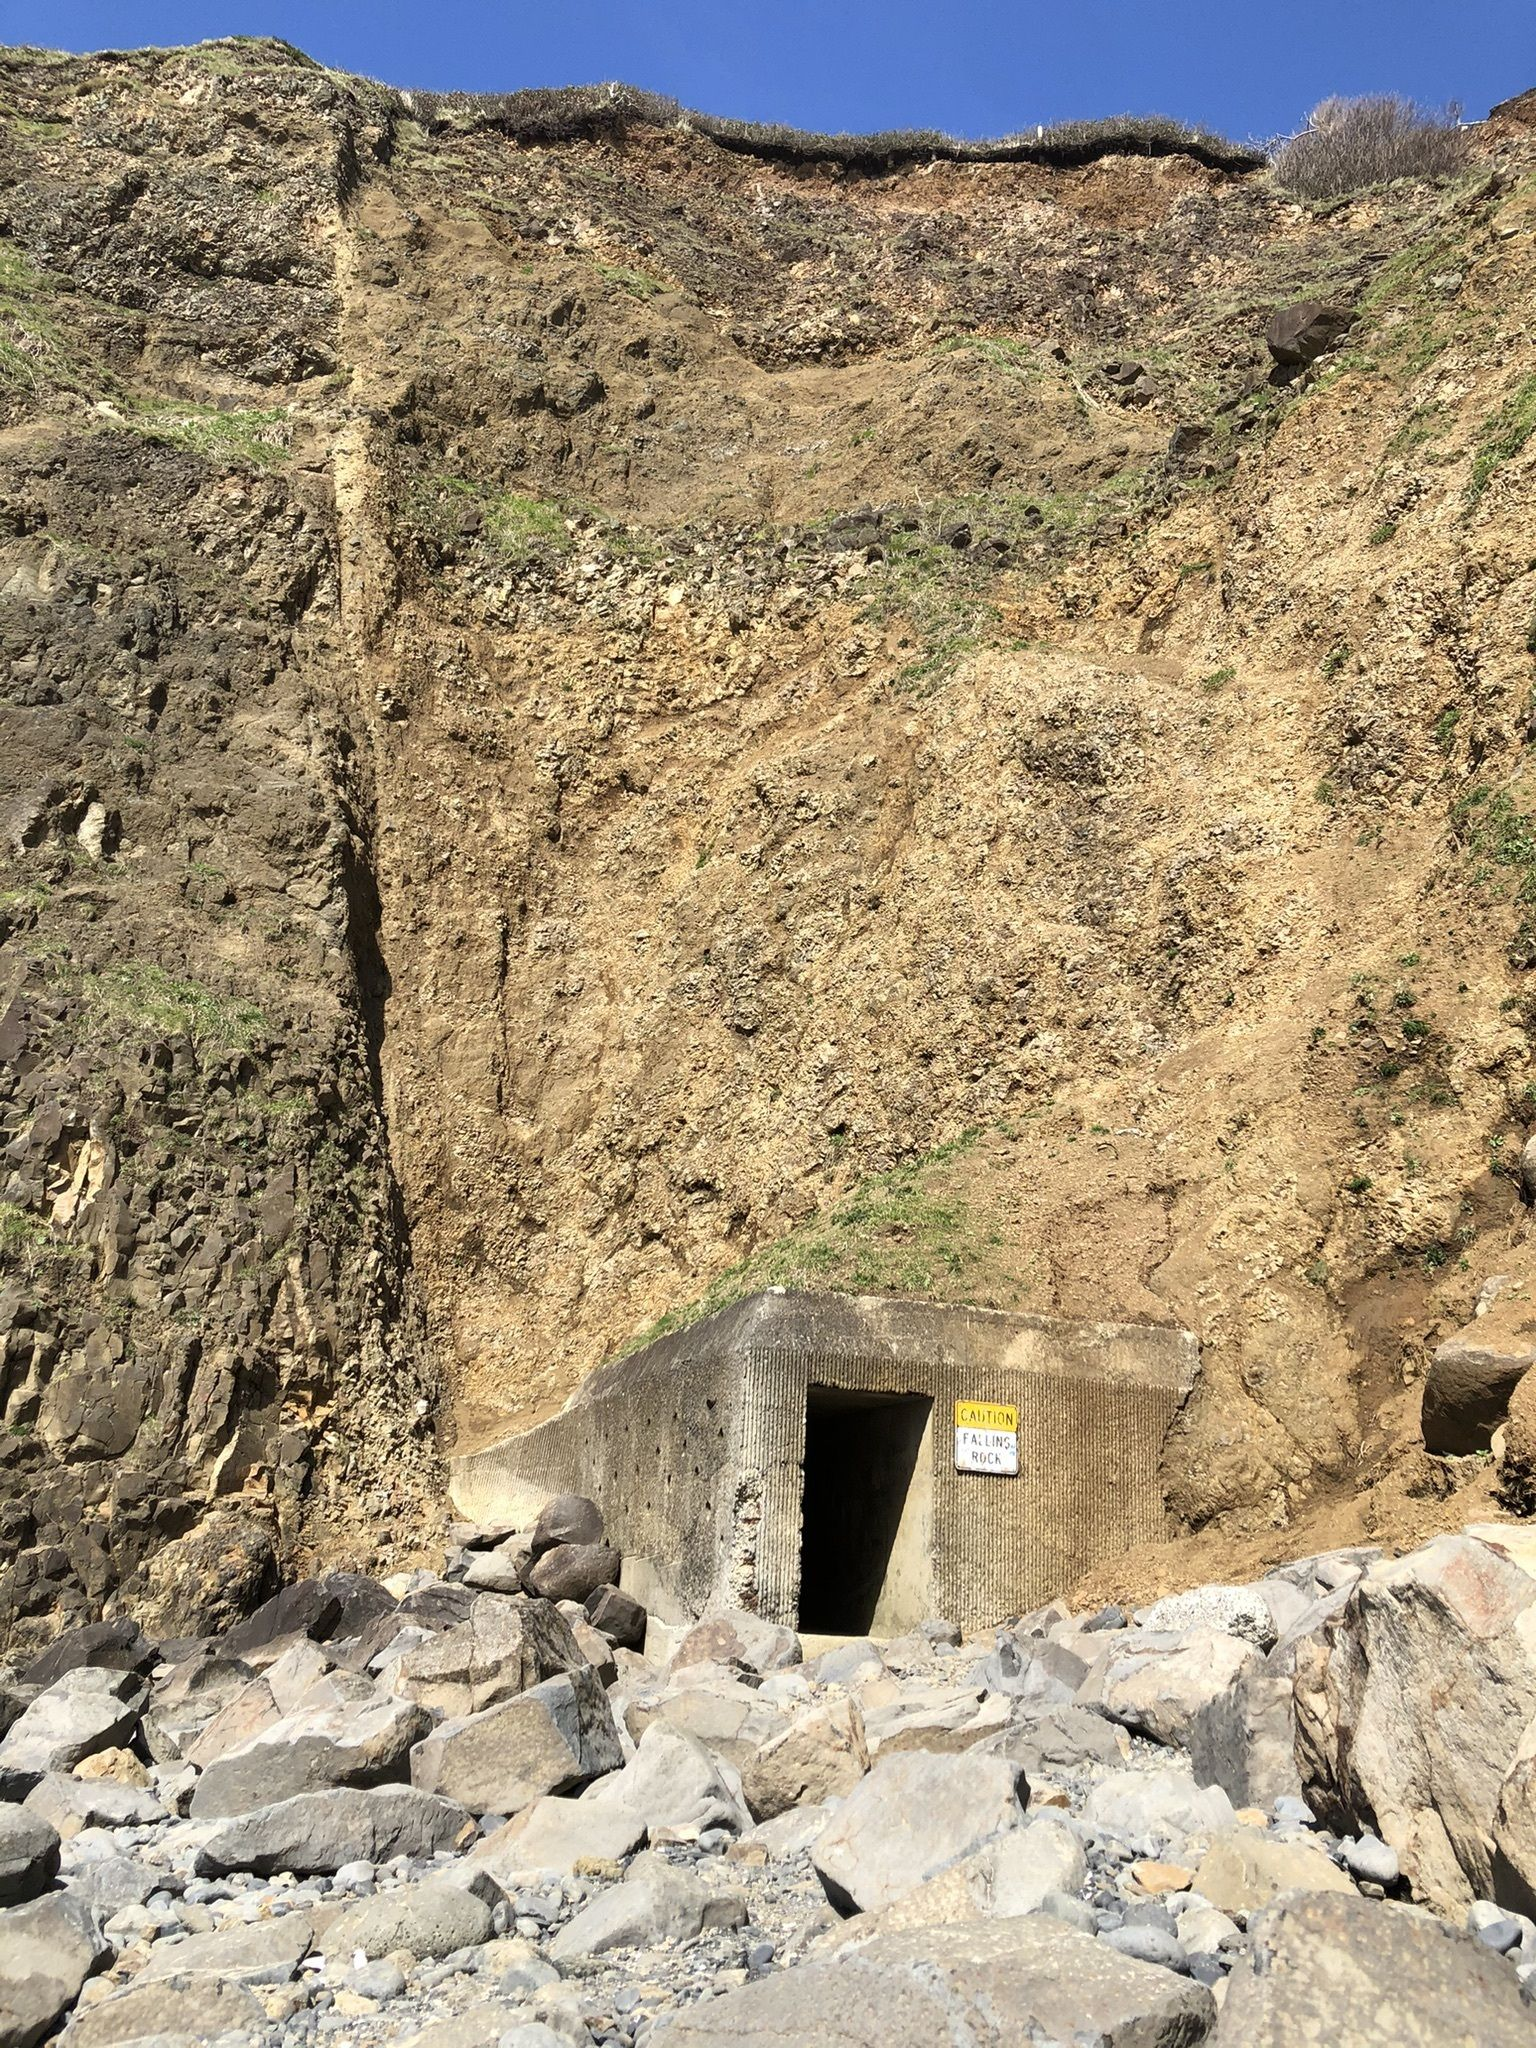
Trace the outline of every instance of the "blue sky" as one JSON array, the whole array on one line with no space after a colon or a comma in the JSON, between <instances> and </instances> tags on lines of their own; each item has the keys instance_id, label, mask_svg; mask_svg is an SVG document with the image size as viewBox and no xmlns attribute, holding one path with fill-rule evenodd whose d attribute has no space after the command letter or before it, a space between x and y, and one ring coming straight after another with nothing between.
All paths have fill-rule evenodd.
<instances>
[{"instance_id":1,"label":"blue sky","mask_svg":"<svg viewBox=\"0 0 1536 2048\"><path fill-rule=\"evenodd\" d=\"M187 42L234 33L280 35L326 63L405 85L492 90L620 78L713 112L829 130L916 126L989 136L1067 117L1160 111L1246 137L1289 129L1324 95L1390 89L1438 103L1458 98L1471 116L1536 83L1536 9L1531 0L1011 0L627 0L154 0L0 0L0 40L78 50Z\"/></svg>"}]
</instances>

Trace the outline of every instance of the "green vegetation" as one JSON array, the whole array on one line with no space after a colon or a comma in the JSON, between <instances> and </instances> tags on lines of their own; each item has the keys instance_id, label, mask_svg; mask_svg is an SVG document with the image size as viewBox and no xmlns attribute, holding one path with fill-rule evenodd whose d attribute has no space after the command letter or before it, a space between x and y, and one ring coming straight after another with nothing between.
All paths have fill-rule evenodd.
<instances>
[{"instance_id":1,"label":"green vegetation","mask_svg":"<svg viewBox=\"0 0 1536 2048\"><path fill-rule=\"evenodd\" d=\"M406 496L405 517L441 546L455 539L478 542L506 564L524 561L537 554L565 553L571 545L561 504L512 491L498 491L486 484L444 472L419 479Z\"/></svg>"},{"instance_id":2,"label":"green vegetation","mask_svg":"<svg viewBox=\"0 0 1536 2048\"><path fill-rule=\"evenodd\" d=\"M49 1268L69 1267L91 1259L90 1248L58 1237L43 1220L15 1204L0 1201L0 1273L14 1273L29 1281L35 1281Z\"/></svg>"},{"instance_id":3,"label":"green vegetation","mask_svg":"<svg viewBox=\"0 0 1536 2048\"><path fill-rule=\"evenodd\" d=\"M0 389L33 390L46 381L78 388L73 361L52 307L47 277L14 245L0 241Z\"/></svg>"},{"instance_id":4,"label":"green vegetation","mask_svg":"<svg viewBox=\"0 0 1536 2048\"><path fill-rule=\"evenodd\" d=\"M88 1015L99 1025L115 1025L165 1036L185 1036L204 1046L248 1051L256 1038L269 1030L268 1020L257 1006L223 997L194 980L178 978L150 963L128 962L85 977L81 986Z\"/></svg>"},{"instance_id":5,"label":"green vegetation","mask_svg":"<svg viewBox=\"0 0 1536 2048\"><path fill-rule=\"evenodd\" d=\"M1521 451L1536 428L1536 375L1529 375L1519 383L1499 411L1486 422L1474 455L1471 476L1465 493L1468 507L1477 504L1497 470Z\"/></svg>"},{"instance_id":6,"label":"green vegetation","mask_svg":"<svg viewBox=\"0 0 1536 2048\"><path fill-rule=\"evenodd\" d=\"M626 1352L689 1325L745 1296L771 1288L905 1295L943 1294L981 1260L980 1239L966 1202L957 1195L933 1191L925 1185L926 1175L970 1150L981 1133L971 1129L917 1160L860 1181L841 1201L719 1276L699 1300L669 1312L625 1346Z\"/></svg>"},{"instance_id":7,"label":"green vegetation","mask_svg":"<svg viewBox=\"0 0 1536 2048\"><path fill-rule=\"evenodd\" d=\"M241 409L222 411L212 407L165 404L136 408L122 417L122 426L155 442L185 448L214 462L239 462L262 469L274 468L286 460L291 425L288 413L281 409Z\"/></svg>"},{"instance_id":8,"label":"green vegetation","mask_svg":"<svg viewBox=\"0 0 1536 2048\"><path fill-rule=\"evenodd\" d=\"M599 263L596 267L605 281L616 286L638 300L646 301L669 289L664 282L646 273L624 266Z\"/></svg>"},{"instance_id":9,"label":"green vegetation","mask_svg":"<svg viewBox=\"0 0 1536 2048\"><path fill-rule=\"evenodd\" d=\"M923 692L937 686L967 654L996 640L999 623L995 578L1002 563L1023 557L1043 564L1121 532L1154 503L1157 482L1151 471L1132 469L1118 473L1088 490L1032 496L1019 493L976 493L930 506L919 525L889 530L883 538L885 559L871 579L862 618L882 626L901 618L913 629L913 654L897 677L898 686ZM955 546L952 539L962 527L972 535L966 545Z\"/></svg>"},{"instance_id":10,"label":"green vegetation","mask_svg":"<svg viewBox=\"0 0 1536 2048\"><path fill-rule=\"evenodd\" d=\"M1436 744L1443 753L1450 753L1462 715L1460 707L1450 706L1441 712L1432 729L1432 734Z\"/></svg>"},{"instance_id":11,"label":"green vegetation","mask_svg":"<svg viewBox=\"0 0 1536 2048\"><path fill-rule=\"evenodd\" d=\"M1206 694L1218 694L1237 674L1235 666L1227 665L1212 672L1200 680L1199 687Z\"/></svg>"}]
</instances>

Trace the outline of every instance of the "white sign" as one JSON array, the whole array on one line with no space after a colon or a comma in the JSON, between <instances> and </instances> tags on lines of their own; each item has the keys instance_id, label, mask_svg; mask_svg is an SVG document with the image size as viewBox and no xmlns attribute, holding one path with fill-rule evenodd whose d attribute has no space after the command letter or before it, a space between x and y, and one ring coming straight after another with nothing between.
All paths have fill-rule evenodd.
<instances>
[{"instance_id":1,"label":"white sign","mask_svg":"<svg viewBox=\"0 0 1536 2048\"><path fill-rule=\"evenodd\" d=\"M954 1459L956 1471L1018 1476L1018 1459L1017 1408L1009 1404L974 1401L957 1401L955 1405L955 1440Z\"/></svg>"}]
</instances>

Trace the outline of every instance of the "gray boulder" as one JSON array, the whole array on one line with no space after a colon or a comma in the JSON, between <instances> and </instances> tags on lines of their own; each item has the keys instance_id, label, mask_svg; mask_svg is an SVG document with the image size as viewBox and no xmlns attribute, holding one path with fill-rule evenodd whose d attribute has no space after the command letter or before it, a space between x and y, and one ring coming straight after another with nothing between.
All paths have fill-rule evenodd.
<instances>
[{"instance_id":1,"label":"gray boulder","mask_svg":"<svg viewBox=\"0 0 1536 2048\"><path fill-rule=\"evenodd\" d=\"M1521 1740L1536 1716L1536 1577L1521 1559L1536 1559L1528 1534L1517 1528L1441 1537L1406 1557L1374 1563L1320 1634L1299 1646L1296 1669L1297 1754L1309 1805L1340 1834L1369 1827L1394 1849L1417 1896L1441 1910L1462 1912L1474 1896L1521 1908L1536 1897L1536 1837L1500 1827L1506 1777L1517 1769Z\"/></svg>"},{"instance_id":2,"label":"gray boulder","mask_svg":"<svg viewBox=\"0 0 1536 2048\"><path fill-rule=\"evenodd\" d=\"M144 1983L171 1976L201 1975L246 1986L276 1986L291 1981L312 1944L313 1925L308 1915L294 1911L278 1918L155 1942L137 1980Z\"/></svg>"},{"instance_id":3,"label":"gray boulder","mask_svg":"<svg viewBox=\"0 0 1536 2048\"><path fill-rule=\"evenodd\" d=\"M390 1680L393 1690L441 1716L458 1719L520 1695L548 1678L583 1668L585 1662L567 1621L551 1603L522 1596L510 1599L486 1593L472 1599L466 1617L400 1659Z\"/></svg>"},{"instance_id":4,"label":"gray boulder","mask_svg":"<svg viewBox=\"0 0 1536 2048\"><path fill-rule=\"evenodd\" d=\"M742 1770L743 1796L755 1820L764 1821L801 1804L816 1804L851 1791L870 1767L861 1710L855 1697L810 1708L754 1751Z\"/></svg>"},{"instance_id":5,"label":"gray boulder","mask_svg":"<svg viewBox=\"0 0 1536 2048\"><path fill-rule=\"evenodd\" d=\"M544 1796L482 1840L473 1850L471 1861L484 1865L504 1888L542 1872L573 1873L579 1861L617 1862L644 1843L646 1823L622 1805Z\"/></svg>"},{"instance_id":6,"label":"gray boulder","mask_svg":"<svg viewBox=\"0 0 1536 2048\"><path fill-rule=\"evenodd\" d=\"M67 1671L34 1699L0 1742L0 1798L21 1799L47 1772L66 1772L86 1757L106 1748L120 1747L132 1740L145 1694L143 1682L132 1672L84 1666Z\"/></svg>"},{"instance_id":7,"label":"gray boulder","mask_svg":"<svg viewBox=\"0 0 1536 2048\"><path fill-rule=\"evenodd\" d=\"M1142 1630L1181 1632L1193 1630L1213 1631L1242 1639L1264 1652L1273 1646L1278 1632L1272 1606L1261 1586L1208 1584L1166 1597L1137 1612L1136 1619Z\"/></svg>"},{"instance_id":8,"label":"gray boulder","mask_svg":"<svg viewBox=\"0 0 1536 2048\"><path fill-rule=\"evenodd\" d=\"M492 1909L470 1889L458 1884L429 1880L399 1887L362 1900L345 1910L325 1929L320 1945L326 1957L349 1957L359 1950L370 1960L404 1950L420 1959L439 1957L486 1942L492 1935Z\"/></svg>"},{"instance_id":9,"label":"gray boulder","mask_svg":"<svg viewBox=\"0 0 1536 2048\"><path fill-rule=\"evenodd\" d=\"M54 1893L0 1912L0 2048L27 2048L50 2032L75 2003L87 1978L110 1963L112 1950L99 1931L96 1917L88 1904L65 1893Z\"/></svg>"},{"instance_id":10,"label":"gray boulder","mask_svg":"<svg viewBox=\"0 0 1536 2048\"><path fill-rule=\"evenodd\" d=\"M622 1561L618 1552L600 1544L559 1544L538 1556L525 1575L525 1583L529 1590L550 1601L570 1600L582 1603L602 1585L617 1585Z\"/></svg>"},{"instance_id":11,"label":"gray boulder","mask_svg":"<svg viewBox=\"0 0 1536 2048\"><path fill-rule=\"evenodd\" d=\"M190 1806L193 1818L222 1818L325 1787L372 1785L407 1776L410 1750L432 1726L429 1713L415 1702L381 1693L370 1681L339 1670L310 1685L293 1711L283 1714L236 1749L207 1764L197 1784Z\"/></svg>"},{"instance_id":12,"label":"gray boulder","mask_svg":"<svg viewBox=\"0 0 1536 2048\"><path fill-rule=\"evenodd\" d=\"M1141 1652L1133 1642L1110 1652L1091 1689L1085 1686L1083 1699L1095 1698L1107 1715L1148 1738L1172 1746L1186 1746L1197 1717L1230 1695L1242 1677L1260 1664L1260 1653L1248 1640L1206 1628L1196 1628L1172 1650Z\"/></svg>"},{"instance_id":13,"label":"gray boulder","mask_svg":"<svg viewBox=\"0 0 1536 2048\"><path fill-rule=\"evenodd\" d=\"M148 1674L157 1662L157 1647L145 1637L135 1621L126 1618L88 1623L65 1631L50 1646L21 1670L22 1684L45 1689L70 1670L91 1667Z\"/></svg>"},{"instance_id":14,"label":"gray boulder","mask_svg":"<svg viewBox=\"0 0 1536 2048\"><path fill-rule=\"evenodd\" d=\"M399 1855L421 1857L464 1846L475 1837L475 1823L463 1805L413 1788L392 1786L368 1789L343 1788L300 1795L229 1820L215 1830L196 1853L195 1865L198 1875L215 1876L234 1871L315 1873L334 1872L352 1861L386 1862Z\"/></svg>"},{"instance_id":15,"label":"gray boulder","mask_svg":"<svg viewBox=\"0 0 1536 2048\"><path fill-rule=\"evenodd\" d=\"M621 1769L588 1790L585 1800L620 1805L645 1825L653 1841L663 1829L683 1836L722 1826L734 1834L744 1832L751 1824L738 1773L726 1760L716 1757L694 1737L661 1721L647 1726L634 1755Z\"/></svg>"},{"instance_id":16,"label":"gray boulder","mask_svg":"<svg viewBox=\"0 0 1536 2048\"><path fill-rule=\"evenodd\" d=\"M167 1978L135 1983L108 1996L74 2018L65 2036L69 2048L118 2048L118 2043L141 2042L152 2048L169 2038L205 2043L220 2035L253 2032L262 2028L266 2012L255 1994L244 1986L199 1973L185 1979Z\"/></svg>"},{"instance_id":17,"label":"gray boulder","mask_svg":"<svg viewBox=\"0 0 1536 2048\"><path fill-rule=\"evenodd\" d=\"M463 1573L462 1583L469 1588L514 1597L521 1593L532 1554L527 1539L514 1537L489 1550L479 1552L471 1557Z\"/></svg>"},{"instance_id":18,"label":"gray boulder","mask_svg":"<svg viewBox=\"0 0 1536 2048\"><path fill-rule=\"evenodd\" d=\"M604 1524L601 1510L590 1498L575 1494L560 1494L548 1501L537 1518L532 1534L531 1547L535 1557L560 1545L599 1545L603 1542Z\"/></svg>"},{"instance_id":19,"label":"gray boulder","mask_svg":"<svg viewBox=\"0 0 1536 2048\"><path fill-rule=\"evenodd\" d=\"M613 1647L639 1650L643 1646L648 1618L646 1610L638 1600L615 1585L603 1584L586 1597L585 1607L588 1621Z\"/></svg>"},{"instance_id":20,"label":"gray boulder","mask_svg":"<svg viewBox=\"0 0 1536 2048\"><path fill-rule=\"evenodd\" d=\"M543 1796L576 1788L620 1767L624 1756L605 1693L595 1673L584 1669L548 1679L516 1698L473 1715L447 1721L419 1742L411 1753L411 1781L420 1790L443 1794L477 1813L514 1814Z\"/></svg>"},{"instance_id":21,"label":"gray boulder","mask_svg":"<svg viewBox=\"0 0 1536 2048\"><path fill-rule=\"evenodd\" d=\"M744 1684L717 1666L691 1666L680 1678L691 1680L700 1674L701 1683L670 1681L636 1690L624 1709L624 1723L637 1743L657 1719L696 1738L713 1754L740 1769L765 1744L784 1732L788 1724L785 1715L753 1685Z\"/></svg>"},{"instance_id":22,"label":"gray boulder","mask_svg":"<svg viewBox=\"0 0 1536 2048\"><path fill-rule=\"evenodd\" d=\"M1185 1773L1172 1769L1119 1771L1099 1780L1088 1793L1082 1816L1085 1826L1112 1836L1141 1855L1156 1856L1170 1848L1179 1850L1233 1826L1235 1817L1231 1800L1218 1786L1200 1787Z\"/></svg>"},{"instance_id":23,"label":"gray boulder","mask_svg":"<svg viewBox=\"0 0 1536 2048\"><path fill-rule=\"evenodd\" d=\"M82 1779L66 1773L50 1773L43 1777L27 1796L24 1810L49 1824L65 1839L87 1828L114 1828L150 1825L169 1818L166 1808L150 1789L106 1779Z\"/></svg>"},{"instance_id":24,"label":"gray boulder","mask_svg":"<svg viewBox=\"0 0 1536 2048\"><path fill-rule=\"evenodd\" d=\"M934 2048L934 2044L965 2043L968 2048L1013 2048L1014 2043L1071 2043L1073 2048L1195 2048L1206 2037L1215 2009L1209 1990L1169 1971L1125 1958L1049 1914L1002 1922L889 1934L823 1962L811 1963L686 2008L668 2028L668 2048L773 2048L833 2040L842 2048Z\"/></svg>"},{"instance_id":25,"label":"gray boulder","mask_svg":"<svg viewBox=\"0 0 1536 2048\"><path fill-rule=\"evenodd\" d=\"M741 1666L765 1675L801 1662L801 1645L795 1632L744 1610L725 1609L708 1611L681 1641L671 1661L674 1672L691 1664L706 1663Z\"/></svg>"},{"instance_id":26,"label":"gray boulder","mask_svg":"<svg viewBox=\"0 0 1536 2048\"><path fill-rule=\"evenodd\" d=\"M1249 1922L1250 1954L1232 1973L1211 2048L1437 2048L1464 2043L1489 2048L1529 2048L1536 2025L1513 1970L1473 1938L1416 1909L1342 1896L1311 1894L1283 1898Z\"/></svg>"},{"instance_id":27,"label":"gray boulder","mask_svg":"<svg viewBox=\"0 0 1536 2048\"><path fill-rule=\"evenodd\" d=\"M663 1941L689 1941L703 1932L734 1929L746 1924L747 1906L739 1892L714 1890L689 1872L672 1867L659 1857L649 1853L637 1859L623 1882L607 1890L580 1911L549 1943L550 1960L561 1966L620 1948L647 1948Z\"/></svg>"},{"instance_id":28,"label":"gray boulder","mask_svg":"<svg viewBox=\"0 0 1536 2048\"><path fill-rule=\"evenodd\" d=\"M0 1906L10 1906L30 1899L47 1889L58 1872L60 1856L60 1834L44 1815L5 1804L0 1807Z\"/></svg>"},{"instance_id":29,"label":"gray boulder","mask_svg":"<svg viewBox=\"0 0 1536 2048\"><path fill-rule=\"evenodd\" d=\"M811 1850L812 1862L830 1899L840 1911L871 1911L886 1905L927 1878L1022 1821L1027 1788L1018 1767L1000 1758L915 1752L882 1757L839 1806Z\"/></svg>"}]
</instances>

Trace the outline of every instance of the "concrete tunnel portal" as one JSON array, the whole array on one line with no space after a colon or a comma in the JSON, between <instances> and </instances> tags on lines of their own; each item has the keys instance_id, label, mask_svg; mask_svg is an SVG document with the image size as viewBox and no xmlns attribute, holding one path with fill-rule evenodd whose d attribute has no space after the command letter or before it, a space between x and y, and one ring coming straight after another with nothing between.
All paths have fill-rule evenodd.
<instances>
[{"instance_id":1,"label":"concrete tunnel portal","mask_svg":"<svg viewBox=\"0 0 1536 2048\"><path fill-rule=\"evenodd\" d=\"M451 1489L458 1511L488 1524L531 1520L550 1493L571 1490L598 1498L625 1561L625 1584L662 1620L685 1621L711 1606L745 1607L814 1634L897 1636L935 1613L975 1628L1018 1614L1054 1596L1100 1559L1168 1533L1161 1467L1166 1434L1198 1376L1198 1344L1187 1331L1152 1325L1077 1322L911 1300L770 1292L751 1297L599 1368L549 1421L453 1461Z\"/></svg>"}]
</instances>

